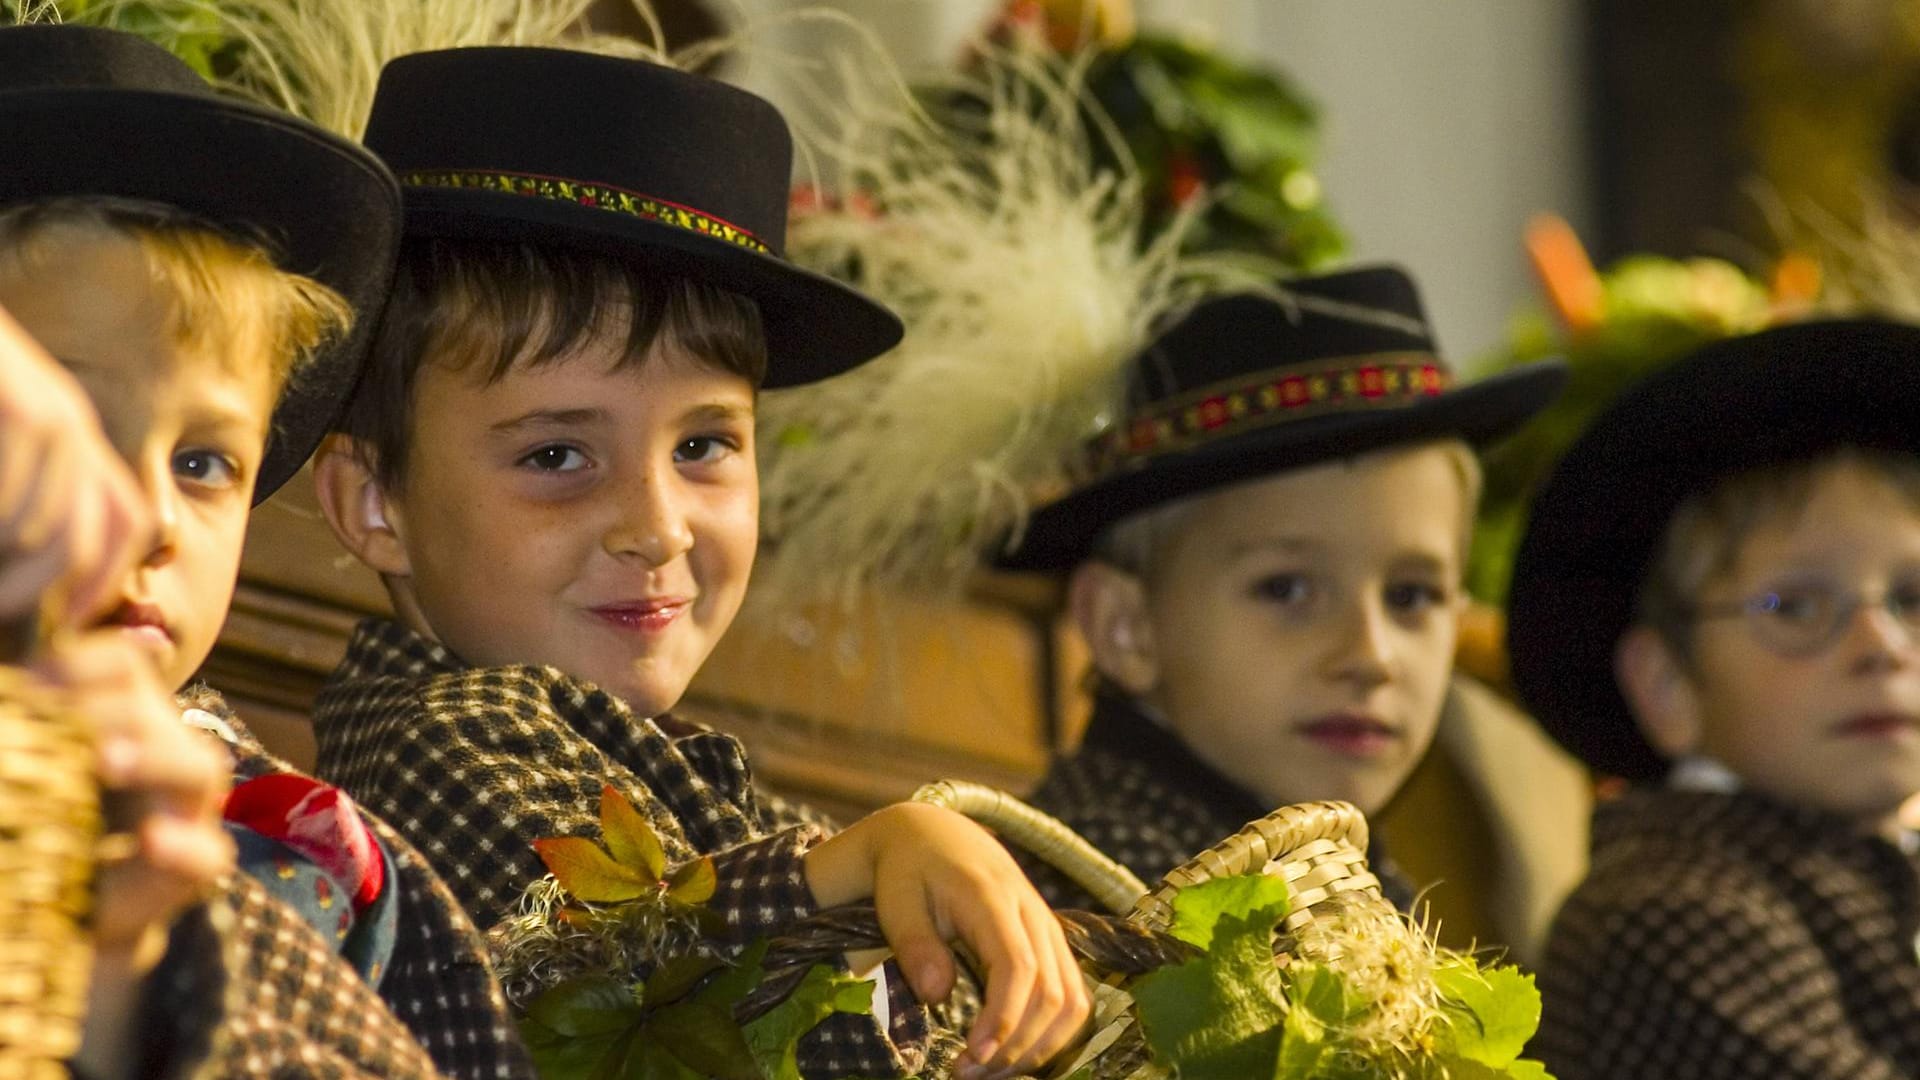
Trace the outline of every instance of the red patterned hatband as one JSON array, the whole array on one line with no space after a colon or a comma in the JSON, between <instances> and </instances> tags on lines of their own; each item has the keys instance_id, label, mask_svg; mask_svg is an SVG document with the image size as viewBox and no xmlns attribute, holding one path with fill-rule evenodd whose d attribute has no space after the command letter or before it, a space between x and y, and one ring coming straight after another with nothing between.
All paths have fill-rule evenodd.
<instances>
[{"instance_id":1,"label":"red patterned hatband","mask_svg":"<svg viewBox=\"0 0 1920 1080\"><path fill-rule=\"evenodd\" d=\"M720 240L763 254L772 255L770 247L750 232L702 211L655 197L607 185L531 174L487 170L438 169L409 171L398 175L399 182L405 186L484 190L572 204L652 221Z\"/></svg>"},{"instance_id":2,"label":"red patterned hatband","mask_svg":"<svg viewBox=\"0 0 1920 1080\"><path fill-rule=\"evenodd\" d=\"M1452 384L1451 372L1433 355L1420 352L1394 352L1343 358L1318 368L1289 367L1269 370L1230 384L1216 384L1134 414L1127 423L1095 439L1088 447L1088 474L1098 477L1127 464L1168 452L1187 449L1250 430L1333 413L1404 407L1442 393Z\"/></svg>"}]
</instances>

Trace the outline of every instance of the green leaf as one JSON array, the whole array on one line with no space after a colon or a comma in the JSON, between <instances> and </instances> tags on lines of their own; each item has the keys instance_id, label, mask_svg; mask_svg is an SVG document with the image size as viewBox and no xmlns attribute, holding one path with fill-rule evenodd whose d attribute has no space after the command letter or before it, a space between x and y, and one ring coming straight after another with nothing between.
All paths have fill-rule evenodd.
<instances>
[{"instance_id":1,"label":"green leaf","mask_svg":"<svg viewBox=\"0 0 1920 1080\"><path fill-rule=\"evenodd\" d=\"M1149 1047L1184 1080L1232 1080L1273 1074L1281 1047L1286 993L1272 955L1272 937L1277 918L1270 903L1255 919L1223 915L1209 924L1212 941L1206 956L1141 977L1133 990Z\"/></svg>"},{"instance_id":2,"label":"green leaf","mask_svg":"<svg viewBox=\"0 0 1920 1080\"><path fill-rule=\"evenodd\" d=\"M651 1015L642 1036L643 1040L655 1042L699 1075L717 1080L763 1080L762 1073L742 1031L729 1008L695 999L668 1006Z\"/></svg>"},{"instance_id":3,"label":"green leaf","mask_svg":"<svg viewBox=\"0 0 1920 1080\"><path fill-rule=\"evenodd\" d=\"M1448 1004L1449 1022L1442 1032L1442 1047L1462 1058L1501 1070L1513 1064L1537 1029L1541 1013L1541 999L1532 976L1505 966L1479 970L1467 961L1438 968L1434 982Z\"/></svg>"},{"instance_id":4,"label":"green leaf","mask_svg":"<svg viewBox=\"0 0 1920 1080\"><path fill-rule=\"evenodd\" d=\"M645 982L645 1002L657 1007L677 1001L703 978L726 965L724 961L716 957L689 954L674 957L659 965Z\"/></svg>"},{"instance_id":5,"label":"green leaf","mask_svg":"<svg viewBox=\"0 0 1920 1080\"><path fill-rule=\"evenodd\" d=\"M704 1080L700 1073L679 1060L658 1041L641 1039L633 1046L631 1054L627 1057L620 1080Z\"/></svg>"},{"instance_id":6,"label":"green leaf","mask_svg":"<svg viewBox=\"0 0 1920 1080\"><path fill-rule=\"evenodd\" d=\"M654 828L612 785L603 785L600 806L600 823L603 837L614 861L644 877L649 884L659 882L666 866L666 856Z\"/></svg>"},{"instance_id":7,"label":"green leaf","mask_svg":"<svg viewBox=\"0 0 1920 1080\"><path fill-rule=\"evenodd\" d=\"M1350 988L1345 978L1336 971L1324 965L1294 962L1286 970L1287 993L1291 1006L1289 1014L1304 1012L1322 1025L1339 1025L1352 1021L1365 1011L1366 1005Z\"/></svg>"},{"instance_id":8,"label":"green leaf","mask_svg":"<svg viewBox=\"0 0 1920 1080\"><path fill-rule=\"evenodd\" d=\"M528 1048L537 1072L543 1080L588 1080L621 1038L622 1034L609 1034L586 1037L564 1036L527 1016L519 1021L519 1029Z\"/></svg>"},{"instance_id":9,"label":"green leaf","mask_svg":"<svg viewBox=\"0 0 1920 1080\"><path fill-rule=\"evenodd\" d=\"M593 903L611 903L631 900L657 888L657 879L650 880L617 862L591 840L579 837L564 837L534 840L533 846L545 865L564 889L576 899Z\"/></svg>"},{"instance_id":10,"label":"green leaf","mask_svg":"<svg viewBox=\"0 0 1920 1080\"><path fill-rule=\"evenodd\" d=\"M1514 1080L1554 1080L1542 1062L1528 1059L1518 1059L1506 1068L1506 1075Z\"/></svg>"},{"instance_id":11,"label":"green leaf","mask_svg":"<svg viewBox=\"0 0 1920 1080\"><path fill-rule=\"evenodd\" d=\"M1314 1080L1330 1049L1326 1041L1324 1024L1307 1009L1295 1008L1289 1011L1283 1025L1278 1058L1273 1074L1274 1080Z\"/></svg>"},{"instance_id":12,"label":"green leaf","mask_svg":"<svg viewBox=\"0 0 1920 1080\"><path fill-rule=\"evenodd\" d=\"M745 1026L746 1039L760 1067L769 1080L802 1080L797 1063L797 1050L800 1039L835 1013L867 1014L871 1011L873 983L823 965L814 965L787 999Z\"/></svg>"},{"instance_id":13,"label":"green leaf","mask_svg":"<svg viewBox=\"0 0 1920 1080\"><path fill-rule=\"evenodd\" d=\"M1173 900L1173 923L1169 930L1172 935L1203 950L1211 949L1217 923L1229 916L1239 920L1265 921L1270 929L1290 912L1289 890L1281 878L1263 874L1248 874L1214 879L1180 891Z\"/></svg>"},{"instance_id":14,"label":"green leaf","mask_svg":"<svg viewBox=\"0 0 1920 1080\"><path fill-rule=\"evenodd\" d=\"M717 876L712 859L707 856L683 864L672 872L666 879L666 894L668 899L676 903L690 906L703 904L713 896L717 888Z\"/></svg>"},{"instance_id":15,"label":"green leaf","mask_svg":"<svg viewBox=\"0 0 1920 1080\"><path fill-rule=\"evenodd\" d=\"M608 976L587 976L558 984L540 995L527 1008L528 1018L560 1036L581 1037L620 1032L638 1023L643 1013L629 986Z\"/></svg>"},{"instance_id":16,"label":"green leaf","mask_svg":"<svg viewBox=\"0 0 1920 1080\"><path fill-rule=\"evenodd\" d=\"M722 971L697 993L694 1000L713 1005L730 1008L758 987L764 976L762 964L768 945L764 938L756 940L746 948L730 967Z\"/></svg>"}]
</instances>

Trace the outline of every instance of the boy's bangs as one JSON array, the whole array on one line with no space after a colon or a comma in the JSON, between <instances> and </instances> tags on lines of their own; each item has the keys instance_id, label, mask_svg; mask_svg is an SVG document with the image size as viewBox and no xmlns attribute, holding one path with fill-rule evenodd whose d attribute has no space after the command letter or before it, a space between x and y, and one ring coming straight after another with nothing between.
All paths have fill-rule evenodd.
<instances>
[{"instance_id":1,"label":"boy's bangs","mask_svg":"<svg viewBox=\"0 0 1920 1080\"><path fill-rule=\"evenodd\" d=\"M552 251L528 244L475 244L427 240L419 244L430 326L425 352L432 362L458 366L484 362L487 382L498 381L517 366L535 367L575 354L597 340L617 336L622 342L615 369L641 364L658 351L668 351L759 385L766 369L766 351L757 305L735 294L612 259Z\"/></svg>"},{"instance_id":2,"label":"boy's bangs","mask_svg":"<svg viewBox=\"0 0 1920 1080\"><path fill-rule=\"evenodd\" d=\"M339 294L312 279L277 268L265 244L239 237L166 206L96 198L76 198L32 203L0 211L0 260L31 268L75 241L124 241L137 245L151 279L170 305L170 331L175 342L198 355L212 355L234 375L265 357L276 397L320 346L347 331L353 319L349 305Z\"/></svg>"}]
</instances>

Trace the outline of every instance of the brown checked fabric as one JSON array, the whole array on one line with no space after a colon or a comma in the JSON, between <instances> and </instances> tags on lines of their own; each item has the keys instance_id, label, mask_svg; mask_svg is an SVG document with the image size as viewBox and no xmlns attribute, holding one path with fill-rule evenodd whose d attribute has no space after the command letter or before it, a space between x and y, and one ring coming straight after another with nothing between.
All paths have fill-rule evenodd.
<instances>
[{"instance_id":1,"label":"brown checked fabric","mask_svg":"<svg viewBox=\"0 0 1920 1080\"><path fill-rule=\"evenodd\" d=\"M803 871L803 856L825 833L809 823L778 828L755 790L743 749L733 737L682 721L636 717L621 699L547 666L471 668L443 648L387 620L367 620L357 629L344 660L315 704L320 772L411 840L480 925L489 926L511 913L524 889L546 873L531 844L544 837L597 835L601 786L611 784L651 821L672 862L710 855L720 881L711 905L740 939L774 934L815 912ZM834 1017L802 1041L801 1067L808 1076L906 1076L951 1052L953 1035L930 1028L928 1016L893 970L891 1028L884 1032L869 1016Z\"/></svg>"},{"instance_id":2,"label":"brown checked fabric","mask_svg":"<svg viewBox=\"0 0 1920 1080\"><path fill-rule=\"evenodd\" d=\"M485 940L446 885L409 841L372 812L362 816L391 856L389 887L399 890L398 930L388 967L379 979L379 996L430 1055L442 1074L464 1080L507 1080L534 1076L531 1059L518 1035L502 991L490 968ZM198 688L182 699L186 704L217 715L227 724L236 782L271 774L297 774L297 769L268 753L214 693ZM294 933L263 913L253 916L256 922L273 925L276 939L285 939ZM246 910L265 907L251 900ZM322 968L316 960L305 967Z\"/></svg>"},{"instance_id":3,"label":"brown checked fabric","mask_svg":"<svg viewBox=\"0 0 1920 1080\"><path fill-rule=\"evenodd\" d=\"M1915 937L1920 928L1920 865L1886 840L1856 834L1843 822L1748 794L1643 789L1597 809L1592 869L1556 918L1540 983L1546 1002L1542 1026L1530 1050L1562 1080L1609 1080L1616 1077L1892 1080L1920 1076L1920 974Z\"/></svg>"}]
</instances>

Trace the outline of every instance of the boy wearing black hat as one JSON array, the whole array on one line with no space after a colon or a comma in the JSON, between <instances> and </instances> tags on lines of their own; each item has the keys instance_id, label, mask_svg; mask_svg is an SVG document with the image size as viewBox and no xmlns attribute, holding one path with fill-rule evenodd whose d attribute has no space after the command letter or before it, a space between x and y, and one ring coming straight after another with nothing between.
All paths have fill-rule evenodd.
<instances>
[{"instance_id":1,"label":"boy wearing black hat","mask_svg":"<svg viewBox=\"0 0 1920 1080\"><path fill-rule=\"evenodd\" d=\"M1597 771L1633 782L1627 793L1595 811L1591 871L1556 917L1541 978L1546 1010L1534 1050L1562 1080L1626 1076L1912 1077L1920 1074L1920 860L1899 813L1920 786L1920 356L1920 328L1857 320L1783 327L1709 346L1629 391L1567 453L1538 494L1515 565L1508 639L1515 684L1543 727Z\"/></svg>"},{"instance_id":2,"label":"boy wearing black hat","mask_svg":"<svg viewBox=\"0 0 1920 1080\"><path fill-rule=\"evenodd\" d=\"M229 719L190 709L185 719L217 731L232 756L186 725L168 694L186 682L210 650L230 603L250 508L298 470L357 376L364 341L347 330L354 317L375 310L389 277L400 212L392 176L366 152L288 116L218 98L182 61L130 35L76 26L0 28L0 147L33 165L0 175L0 300L89 394L117 451L133 469L152 532L130 569L111 580L85 640L58 643L45 662L103 731L106 782L136 784L136 854L103 870L93 929L99 952L84 1067L97 1076L202 1066L218 1076L322 1068L344 1075L424 1076L438 1073L425 1042L449 1072L493 1076L528 1071L476 932L415 852L318 782L290 773ZM194 903L232 861L237 840L246 874L220 881L212 903ZM385 1007L368 983L379 982L414 1032ZM227 792L228 767L250 782Z\"/></svg>"},{"instance_id":3,"label":"boy wearing black hat","mask_svg":"<svg viewBox=\"0 0 1920 1080\"><path fill-rule=\"evenodd\" d=\"M1435 349L1410 278L1395 268L1370 268L1288 282L1284 298L1240 294L1203 302L1169 328L1133 363L1127 415L1088 450L1089 481L1037 513L1005 562L1013 568L1069 572L1069 609L1094 659L1095 711L1080 750L1057 763L1031 798L1148 882L1281 804L1341 798L1372 814L1391 800L1433 738L1451 668L1463 565L1480 479L1473 449L1513 429L1550 400L1562 379L1557 367L1530 368L1459 389ZM1411 892L1389 878L1386 891L1404 906Z\"/></svg>"},{"instance_id":4,"label":"boy wearing black hat","mask_svg":"<svg viewBox=\"0 0 1920 1080\"><path fill-rule=\"evenodd\" d=\"M317 466L323 508L338 537L386 582L399 619L363 622L315 709L320 768L412 836L484 926L505 917L543 872L534 840L595 833L602 785L612 785L652 820L674 862L711 854L719 872L713 906L740 937L773 934L816 909L871 897L913 991L926 1001L944 998L955 974L943 941L963 938L988 967L987 999L960 1064L963 1077L1035 1064L1061 1048L1087 1013L1083 991L1058 926L1004 851L971 822L930 806L892 806L827 839L814 826L775 821L756 792L738 742L668 715L739 608L758 539L753 417L757 389L823 379L885 351L901 337L897 318L856 292L782 258L791 152L789 130L771 104L715 81L646 63L562 50L462 49L400 58L383 72L366 140L401 176L407 241L369 376ZM894 974L882 1018L835 1017L807 1038L801 1059L810 1075L904 1075L937 1065L926 1012Z\"/></svg>"}]
</instances>

